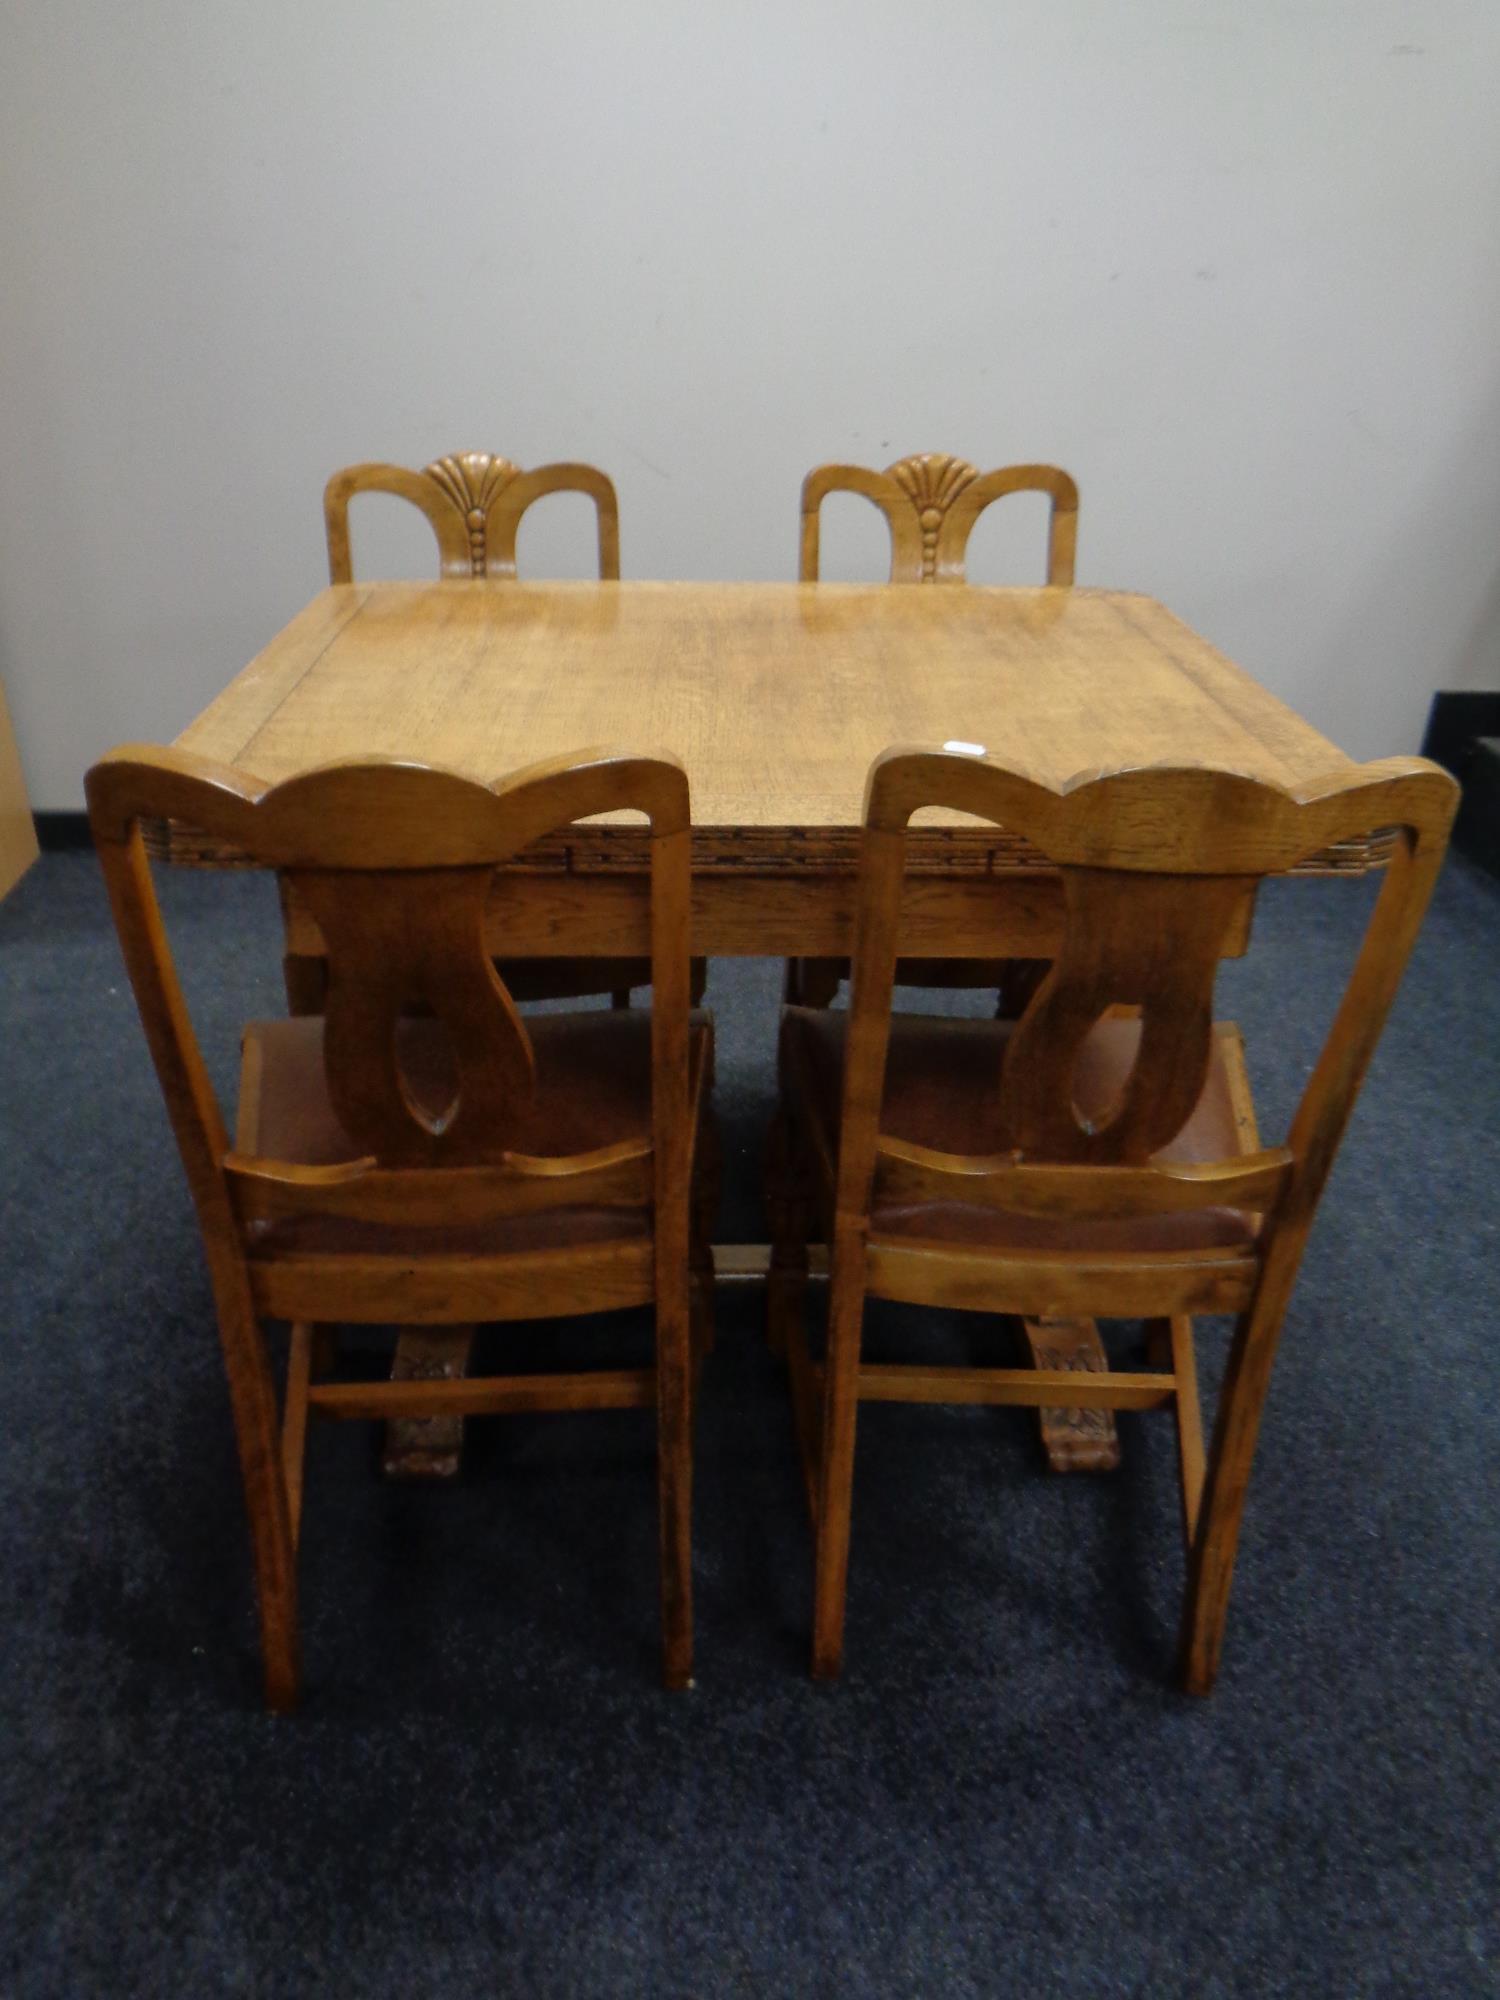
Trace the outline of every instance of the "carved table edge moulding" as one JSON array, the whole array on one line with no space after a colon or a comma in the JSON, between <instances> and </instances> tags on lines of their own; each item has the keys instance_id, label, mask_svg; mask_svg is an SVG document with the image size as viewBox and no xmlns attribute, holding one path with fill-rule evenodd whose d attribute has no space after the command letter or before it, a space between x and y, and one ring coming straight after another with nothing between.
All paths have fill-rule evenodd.
<instances>
[{"instance_id":1,"label":"carved table edge moulding","mask_svg":"<svg viewBox=\"0 0 1500 2000\"><path fill-rule=\"evenodd\" d=\"M858 864L859 834L841 829L765 828L749 831L695 825L690 838L694 874L851 875ZM1018 836L970 833L966 830L930 828L914 832L907 872L910 877L1028 873L1055 874L1048 860ZM645 844L635 827L621 825L608 831L580 827L574 837L539 842L525 857L507 864L506 874L596 875L645 873ZM257 864L232 848L205 839L197 830L176 821L149 827L147 844L152 856L179 866L212 869L251 869ZM1385 864L1390 852L1390 835L1338 844L1286 870L1292 876L1362 875Z\"/></svg>"},{"instance_id":2,"label":"carved table edge moulding","mask_svg":"<svg viewBox=\"0 0 1500 2000\"><path fill-rule=\"evenodd\" d=\"M726 645L743 661L764 643L767 658L790 642L802 649L784 660L795 681L826 656L850 665L849 624L893 618L874 648L905 647L883 663L953 641L965 647L962 672L987 661L991 613L1000 661L1010 632L1028 629L1022 669L1044 668L1053 618L1062 619L1063 647L1076 676L1081 645L1113 672L1118 652L1129 647L1161 669L1176 694L1223 718L1253 746L1268 714L1290 719L1314 744L1320 740L1307 724L1148 597L1123 592L988 589L893 594L886 586L628 583L340 584L320 593L178 739L179 744L275 781L287 768L256 769L267 727L283 732L286 711L306 704L326 673L347 674L352 662L418 649L426 620L451 657L469 665L514 633L531 651L556 649L560 672L581 645L611 645L607 667L627 681L652 667L651 647L670 647L672 672L712 672ZM863 764L832 801L826 791L812 814L777 825L715 815L712 801L695 802L692 865L698 875L852 875L858 861ZM1051 872L1044 856L1006 829L917 823L909 849L911 876ZM645 868L645 836L636 823L595 823L545 840L506 870L516 874L634 874ZM150 830L150 851L182 865L244 866L233 850L176 824ZM1361 873L1386 859L1380 842L1349 842L1297 864L1294 873ZM1110 695L1149 750L1119 762L1158 762L1172 738L1142 725L1150 704L1128 693L1129 661L1118 661L1127 691ZM765 736L765 708L750 709L753 690L742 684L731 696L746 709L717 734L716 756L745 729ZM659 722L654 732L699 775L692 734L702 717L674 716L686 740L670 744ZM301 768L376 747L358 740L358 724L325 755L309 754ZM602 602L620 608L597 630L585 608ZM544 754L521 742L514 762ZM1335 745L1327 744L1329 762L1344 761ZM871 671L869 649L854 671ZM943 621L968 619L964 632Z\"/></svg>"}]
</instances>

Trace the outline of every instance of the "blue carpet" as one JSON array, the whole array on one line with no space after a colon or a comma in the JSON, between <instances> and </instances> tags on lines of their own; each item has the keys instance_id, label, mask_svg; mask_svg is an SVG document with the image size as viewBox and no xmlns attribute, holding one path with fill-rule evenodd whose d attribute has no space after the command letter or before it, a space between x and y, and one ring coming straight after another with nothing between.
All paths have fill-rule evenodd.
<instances>
[{"instance_id":1,"label":"blue carpet","mask_svg":"<svg viewBox=\"0 0 1500 2000\"><path fill-rule=\"evenodd\" d=\"M302 1561L307 1702L290 1722L260 1712L246 1536L196 1229L90 855L48 855L0 912L0 1513L5 1537L0 1780L0 1995L520 1995L1460 1995L1500 1993L1496 1783L1500 1258L1500 888L1453 860L1324 1204L1288 1325L1254 1481L1218 1693L1192 1702L1170 1685L1181 1566L1170 1421L1124 1417L1125 1469L1103 1480L1047 1477L1027 1412L890 1407L862 1415L846 1679L829 1689L804 1676L811 1567L782 1386L750 1297L726 1297L701 1403L697 1522L698 1688L673 1698L657 1687L651 1425L642 1414L497 1419L474 1427L462 1482L438 1491L383 1484L365 1426L314 1429ZM1246 1026L1264 1130L1274 1135L1305 1077L1369 901L1365 884L1298 882L1266 891L1250 958L1225 972L1221 1010ZM216 1073L228 1082L239 1020L280 1006L275 905L263 879L174 873L164 889ZM715 964L728 1238L759 1236L758 1157L769 1106L777 969ZM984 1354L996 1335L979 1323L873 1308L872 1351ZM639 1352L639 1317L546 1333L490 1331L491 1351ZM1228 1329L1209 1322L1201 1348L1211 1389Z\"/></svg>"}]
</instances>

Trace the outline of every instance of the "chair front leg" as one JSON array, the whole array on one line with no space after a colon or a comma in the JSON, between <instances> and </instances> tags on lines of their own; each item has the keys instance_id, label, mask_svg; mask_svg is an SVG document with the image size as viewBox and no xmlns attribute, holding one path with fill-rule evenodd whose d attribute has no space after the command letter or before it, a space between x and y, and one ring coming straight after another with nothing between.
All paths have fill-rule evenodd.
<instances>
[{"instance_id":1,"label":"chair front leg","mask_svg":"<svg viewBox=\"0 0 1500 2000\"><path fill-rule=\"evenodd\" d=\"M835 1678L841 1672L850 1538L858 1373L864 1300L864 1243L860 1232L840 1231L833 1246L827 1342L823 1374L823 1432L819 1476L812 1673L816 1679Z\"/></svg>"},{"instance_id":2,"label":"chair front leg","mask_svg":"<svg viewBox=\"0 0 1500 2000\"><path fill-rule=\"evenodd\" d=\"M656 1379L661 1611L664 1683L669 1689L683 1689L692 1685L693 1657L691 1554L692 1463L692 1331L688 1264L685 1254L658 1276L656 1304Z\"/></svg>"},{"instance_id":3,"label":"chair front leg","mask_svg":"<svg viewBox=\"0 0 1500 2000\"><path fill-rule=\"evenodd\" d=\"M316 934L304 906L298 902L284 876L278 873L278 893L286 949L283 956L283 974L289 1014L293 1016L313 1016L325 1013L327 990L327 959L321 950L311 952L305 948L309 942L316 942Z\"/></svg>"},{"instance_id":4,"label":"chair front leg","mask_svg":"<svg viewBox=\"0 0 1500 2000\"><path fill-rule=\"evenodd\" d=\"M711 1107L711 1076L705 1082L695 1142L690 1207L690 1254L694 1356L701 1360L714 1346L714 1292L716 1276L713 1242L722 1191L722 1151L718 1129Z\"/></svg>"},{"instance_id":5,"label":"chair front leg","mask_svg":"<svg viewBox=\"0 0 1500 2000\"><path fill-rule=\"evenodd\" d=\"M1002 962L996 1013L996 1019L1018 1021L1025 1013L1041 984L1051 969L1051 961L1035 959L1010 959Z\"/></svg>"},{"instance_id":6,"label":"chair front leg","mask_svg":"<svg viewBox=\"0 0 1500 2000\"><path fill-rule=\"evenodd\" d=\"M843 978L848 976L848 962L835 958L796 958L787 960L784 981L784 1004L824 1009L832 1006Z\"/></svg>"},{"instance_id":7,"label":"chair front leg","mask_svg":"<svg viewBox=\"0 0 1500 2000\"><path fill-rule=\"evenodd\" d=\"M705 1239L695 1237L691 1258L691 1297L692 1349L696 1368L713 1349L715 1334L714 1302L715 1266L712 1244Z\"/></svg>"},{"instance_id":8,"label":"chair front leg","mask_svg":"<svg viewBox=\"0 0 1500 2000\"><path fill-rule=\"evenodd\" d=\"M779 1101L767 1136L764 1194L770 1238L770 1257L766 1293L766 1336L772 1354L786 1355L789 1335L802 1324L808 1275L808 1247L810 1196L806 1173L799 1159L785 1104Z\"/></svg>"}]
</instances>

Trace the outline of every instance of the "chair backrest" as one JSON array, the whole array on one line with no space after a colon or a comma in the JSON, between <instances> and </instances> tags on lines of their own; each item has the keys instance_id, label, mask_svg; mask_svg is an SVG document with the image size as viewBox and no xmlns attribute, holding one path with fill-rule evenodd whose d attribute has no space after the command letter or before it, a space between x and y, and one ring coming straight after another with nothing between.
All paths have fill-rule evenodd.
<instances>
[{"instance_id":1,"label":"chair backrest","mask_svg":"<svg viewBox=\"0 0 1500 2000\"><path fill-rule=\"evenodd\" d=\"M324 507L331 584L353 582L348 520L349 502L356 493L381 492L409 501L426 516L436 535L443 578L516 577L516 540L521 517L536 500L556 491L577 491L592 497L597 511L599 578L619 580L618 504L613 484L602 471L583 463L555 463L526 472L505 458L473 451L440 458L419 471L374 461L336 471L325 486Z\"/></svg>"},{"instance_id":2,"label":"chair backrest","mask_svg":"<svg viewBox=\"0 0 1500 2000\"><path fill-rule=\"evenodd\" d=\"M395 758L335 764L270 787L240 772L172 750L125 746L94 766L86 779L91 821L134 990L192 1187L205 1222L225 1220L227 1195L240 1221L306 1209L383 1220L459 1219L461 1209L489 1213L571 1203L649 1199L665 1167L685 1186L688 1018L689 793L683 769L672 759L591 752L533 767L492 786ZM650 819L653 1133L611 1154L532 1159L512 1151L517 1123L535 1085L532 1043L495 966L484 918L494 870L534 840L570 821L616 810L638 810ZM235 1159L189 1018L155 897L142 826L167 819L185 822L287 876L322 928L330 964L323 1054L330 1101L349 1139L367 1155L351 1169ZM402 1068L402 1023L416 1013L433 1018L452 1079L447 1107L423 1101Z\"/></svg>"},{"instance_id":3,"label":"chair backrest","mask_svg":"<svg viewBox=\"0 0 1500 2000\"><path fill-rule=\"evenodd\" d=\"M1142 1214L1213 1205L1310 1213L1324 1181L1432 891L1459 793L1449 774L1423 759L1399 758L1352 767L1290 790L1227 771L1156 766L1078 778L1058 791L986 758L939 751L891 750L871 767L866 799L840 1166L840 1210L863 1213L878 1156L887 1188L911 1199L967 1199L1046 1215ZM1065 929L1058 953L1006 1044L994 1075L975 1078L974 1152L942 1155L877 1135L908 821L924 805L959 809L1018 833L1061 873ZM1198 1166L1152 1162L1186 1125L1205 1086L1212 1050L1214 980L1226 932L1249 884L1346 841L1379 832L1393 836L1386 876L1344 997L1283 1147ZM1075 1098L1080 1052L1101 1017L1119 1007L1139 1013L1138 1053L1117 1102L1084 1115Z\"/></svg>"},{"instance_id":4,"label":"chair backrest","mask_svg":"<svg viewBox=\"0 0 1500 2000\"><path fill-rule=\"evenodd\" d=\"M964 584L967 541L979 514L995 500L1021 491L1040 491L1051 496L1046 583L1069 587L1074 581L1078 504L1077 485L1065 471L1047 465L1015 465L981 474L970 462L948 455L925 453L902 458L881 472L853 465L827 464L809 473L802 486L800 581L813 582L819 579L819 524L822 501L830 492L851 491L870 499L887 516L892 546L890 582Z\"/></svg>"}]
</instances>

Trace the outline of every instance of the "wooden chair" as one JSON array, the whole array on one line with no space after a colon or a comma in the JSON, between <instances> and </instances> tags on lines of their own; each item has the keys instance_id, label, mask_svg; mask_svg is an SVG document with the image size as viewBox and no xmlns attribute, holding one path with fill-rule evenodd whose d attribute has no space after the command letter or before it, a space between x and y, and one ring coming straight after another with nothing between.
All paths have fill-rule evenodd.
<instances>
[{"instance_id":1,"label":"wooden chair","mask_svg":"<svg viewBox=\"0 0 1500 2000\"><path fill-rule=\"evenodd\" d=\"M483 452L449 454L418 471L382 462L363 463L334 472L324 488L324 512L331 584L353 583L348 516L351 498L363 493L383 493L413 503L431 524L438 544L441 576L446 579L516 579L516 536L523 515L537 500L556 492L581 492L594 500L598 527L598 566L600 581L618 581L620 574L618 504L613 482L598 468L579 462L558 462L526 472L504 457ZM529 1001L609 993L616 1008L628 1006L632 990L649 983L646 960L533 959L512 961L500 968L516 998ZM317 1012L322 1004L323 963L316 955L288 953L283 968L293 1012ZM693 967L693 1003L701 1000L706 986L706 963L700 960Z\"/></svg>"},{"instance_id":2,"label":"wooden chair","mask_svg":"<svg viewBox=\"0 0 1500 2000\"><path fill-rule=\"evenodd\" d=\"M983 757L894 749L872 765L866 797L850 1014L788 1007L781 1035L782 1144L801 1168L816 1227L831 1247L829 1327L822 1369L810 1363L800 1322L807 1218L786 1206L771 1268L773 1336L787 1351L817 1549L812 1671L832 1677L841 1666L856 1410L860 1401L1166 1407L1176 1416L1188 1572L1181 1669L1188 1690L1208 1693L1217 1671L1237 1536L1275 1347L1318 1200L1433 888L1458 796L1451 777L1423 759L1399 758L1352 768L1289 792L1230 772L1155 767L1079 779L1057 791ZM961 809L1021 834L1061 870L1067 918L1059 955L1019 1023L891 1015L906 829L913 812L927 804ZM1394 829L1386 879L1334 1023L1282 1146L1261 1145L1236 1028L1213 1020L1213 982L1226 930L1259 880L1339 841ZM997 1314L1079 1314L1147 1319L1155 1368L1090 1375L1036 1369L870 1365L860 1355L865 1296ZM1209 1451L1202 1444L1191 1321L1197 1313L1238 1315Z\"/></svg>"},{"instance_id":3,"label":"wooden chair","mask_svg":"<svg viewBox=\"0 0 1500 2000\"><path fill-rule=\"evenodd\" d=\"M1077 485L1067 472L1048 465L1015 465L981 474L972 463L947 454L923 453L900 459L882 471L847 464L825 464L808 473L802 488L799 581L819 581L821 505L831 492L852 491L872 501L886 517L891 537L890 583L964 585L967 543L980 514L994 502L1018 492L1041 492L1050 496L1046 585L1071 588L1074 580L1079 499ZM947 988L999 988L1001 1012L1018 1013L1042 969L1028 961L909 960L904 961L897 977L901 985ZM848 977L848 962L836 959L794 959L787 964L786 999L804 1005L830 1005L842 980Z\"/></svg>"},{"instance_id":4,"label":"wooden chair","mask_svg":"<svg viewBox=\"0 0 1500 2000\"><path fill-rule=\"evenodd\" d=\"M349 502L355 494L377 492L404 499L419 508L435 531L443 578L516 578L516 535L523 515L540 498L559 491L582 492L594 500L598 523L598 567L601 580L620 579L618 507L614 485L602 471L583 463L556 463L525 472L507 459L481 451L441 457L419 471L381 462L362 463L334 473L325 486L324 507L331 584L353 582L348 523Z\"/></svg>"},{"instance_id":5,"label":"wooden chair","mask_svg":"<svg viewBox=\"0 0 1500 2000\"><path fill-rule=\"evenodd\" d=\"M534 767L491 787L394 759L336 764L275 787L173 749L124 747L93 767L86 782L91 820L128 969L195 1203L209 1264L235 1422L258 1588L266 1700L275 1709L294 1705L299 1681L295 1570L306 1419L476 1415L515 1410L652 1407L657 1411L662 1619L666 1683L681 1688L691 1676L690 1524L693 1309L699 1348L707 1344L710 1253L696 1230L690 1197L700 1123L706 1122L712 1027L688 1009L689 793L674 760L593 753ZM154 892L141 823L183 821L286 873L315 913L329 947L327 1015L250 1023L244 1035L238 1119L231 1139L193 1034ZM483 916L493 869L535 839L579 816L634 808L650 818L652 1010L520 1017L484 949ZM654 1368L438 1381L349 1382L329 1373L328 1332L337 1322L441 1326L572 1314L654 1304ZM279 1421L262 1321L291 1322L290 1369Z\"/></svg>"},{"instance_id":6,"label":"wooden chair","mask_svg":"<svg viewBox=\"0 0 1500 2000\"><path fill-rule=\"evenodd\" d=\"M948 454L923 453L898 460L883 472L852 465L826 463L808 474L802 486L800 582L818 582L820 505L831 492L848 491L863 495L883 511L891 532L891 584L964 584L968 538L980 514L995 501L1021 491L1040 491L1051 496L1046 583L1053 586L1071 586L1074 579L1078 506L1077 485L1065 471L1047 465L1016 465L981 474L973 464Z\"/></svg>"}]
</instances>

